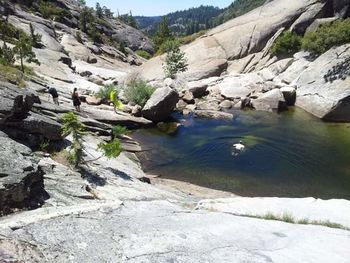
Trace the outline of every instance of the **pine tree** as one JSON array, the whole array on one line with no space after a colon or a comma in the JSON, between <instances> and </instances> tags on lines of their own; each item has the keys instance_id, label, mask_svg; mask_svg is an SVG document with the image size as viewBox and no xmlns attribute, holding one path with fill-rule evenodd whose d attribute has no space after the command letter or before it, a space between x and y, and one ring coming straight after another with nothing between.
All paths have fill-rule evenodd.
<instances>
[{"instance_id":1,"label":"pine tree","mask_svg":"<svg viewBox=\"0 0 350 263\"><path fill-rule=\"evenodd\" d=\"M15 61L15 55L13 49L7 46L6 42L5 41L3 45L0 49L0 63L7 66L9 65L13 65Z\"/></svg>"},{"instance_id":2,"label":"pine tree","mask_svg":"<svg viewBox=\"0 0 350 263\"><path fill-rule=\"evenodd\" d=\"M31 22L30 24L30 29L31 43L33 47L38 48L40 48L44 45L41 43L42 37L40 34L36 34L35 31L35 30Z\"/></svg>"},{"instance_id":3,"label":"pine tree","mask_svg":"<svg viewBox=\"0 0 350 263\"><path fill-rule=\"evenodd\" d=\"M67 137L68 135L72 135L72 139L73 138L71 147L68 158L68 161L76 168L81 164L85 155L84 152L84 148L82 140L85 133L85 126L79 121L77 116L75 113L71 112L63 115L61 119L63 123L62 130L62 135L63 137Z\"/></svg>"},{"instance_id":4,"label":"pine tree","mask_svg":"<svg viewBox=\"0 0 350 263\"><path fill-rule=\"evenodd\" d=\"M174 37L171 30L168 25L168 18L164 16L158 26L158 30L154 38L153 37L153 41L156 47L156 49L159 49L162 44L169 40L173 40L174 38Z\"/></svg>"},{"instance_id":5,"label":"pine tree","mask_svg":"<svg viewBox=\"0 0 350 263\"><path fill-rule=\"evenodd\" d=\"M167 54L165 64L163 64L163 68L165 72L166 77L172 78L176 78L175 77L178 72L184 72L188 70L187 57L186 59L185 54L184 52L180 50L180 46L178 41L167 41L166 44L166 50Z\"/></svg>"},{"instance_id":6,"label":"pine tree","mask_svg":"<svg viewBox=\"0 0 350 263\"><path fill-rule=\"evenodd\" d=\"M22 72L24 73L24 61L28 62L29 63L35 63L39 65L40 65L40 63L36 58L36 56L32 49L32 45L31 40L28 36L23 33L20 33L19 36L18 40L14 48L14 51L18 59L20 59Z\"/></svg>"},{"instance_id":7,"label":"pine tree","mask_svg":"<svg viewBox=\"0 0 350 263\"><path fill-rule=\"evenodd\" d=\"M95 10L96 8L96 15L98 18L102 18L103 16L103 11L100 4L97 2L96 5Z\"/></svg>"}]
</instances>

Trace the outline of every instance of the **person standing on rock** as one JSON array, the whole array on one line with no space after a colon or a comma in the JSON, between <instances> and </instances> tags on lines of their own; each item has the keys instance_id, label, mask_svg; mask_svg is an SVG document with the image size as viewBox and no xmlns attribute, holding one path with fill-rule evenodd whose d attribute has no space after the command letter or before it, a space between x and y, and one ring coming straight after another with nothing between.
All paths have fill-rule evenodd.
<instances>
[{"instance_id":1,"label":"person standing on rock","mask_svg":"<svg viewBox=\"0 0 350 263\"><path fill-rule=\"evenodd\" d=\"M54 104L58 105L59 107L58 95L57 90L55 88L47 86L47 91L50 97L50 95L51 95L53 99Z\"/></svg>"},{"instance_id":2,"label":"person standing on rock","mask_svg":"<svg viewBox=\"0 0 350 263\"><path fill-rule=\"evenodd\" d=\"M72 94L73 106L74 104L75 109L79 112L80 112L80 108L81 102L79 96L79 94L77 88L74 88L74 90Z\"/></svg>"}]
</instances>

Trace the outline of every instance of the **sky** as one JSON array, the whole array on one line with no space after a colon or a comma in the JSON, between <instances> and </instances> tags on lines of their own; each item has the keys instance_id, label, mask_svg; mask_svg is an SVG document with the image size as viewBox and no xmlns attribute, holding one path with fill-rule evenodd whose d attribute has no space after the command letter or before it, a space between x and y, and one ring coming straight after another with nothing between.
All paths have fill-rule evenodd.
<instances>
[{"instance_id":1,"label":"sky","mask_svg":"<svg viewBox=\"0 0 350 263\"><path fill-rule=\"evenodd\" d=\"M105 6L111 9L116 14L118 9L120 14L128 13L131 10L134 16L139 15L149 16L153 16L164 15L175 11L187 9L193 7L197 7L201 5L208 5L217 6L221 8L226 7L234 1L232 0L112 0L86 0L88 6L95 6L96 2L99 2L101 6Z\"/></svg>"}]
</instances>

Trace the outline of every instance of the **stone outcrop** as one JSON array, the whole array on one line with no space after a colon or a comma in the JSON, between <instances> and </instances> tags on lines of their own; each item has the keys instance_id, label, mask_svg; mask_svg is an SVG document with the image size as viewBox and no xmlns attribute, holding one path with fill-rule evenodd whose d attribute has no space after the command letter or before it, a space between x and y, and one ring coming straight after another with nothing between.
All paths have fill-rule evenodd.
<instances>
[{"instance_id":1,"label":"stone outcrop","mask_svg":"<svg viewBox=\"0 0 350 263\"><path fill-rule=\"evenodd\" d=\"M344 45L344 46L333 48L312 62L306 70L301 74L296 83L297 87L297 98L296 105L302 108L316 116L325 120L338 121L350 121L350 79L349 75L350 55L350 45Z\"/></svg>"},{"instance_id":2,"label":"stone outcrop","mask_svg":"<svg viewBox=\"0 0 350 263\"><path fill-rule=\"evenodd\" d=\"M158 122L162 121L166 119L170 116L179 100L179 94L175 90L168 87L163 87L165 88L160 88L155 91L147 102L142 111L142 116L154 122Z\"/></svg>"},{"instance_id":3,"label":"stone outcrop","mask_svg":"<svg viewBox=\"0 0 350 263\"><path fill-rule=\"evenodd\" d=\"M15 209L30 208L37 207L40 202L42 191L43 193L43 174L38 165L38 159L34 158L31 153L31 150L25 146L18 143L7 137L7 135L0 131L0 216L9 213Z\"/></svg>"}]
</instances>

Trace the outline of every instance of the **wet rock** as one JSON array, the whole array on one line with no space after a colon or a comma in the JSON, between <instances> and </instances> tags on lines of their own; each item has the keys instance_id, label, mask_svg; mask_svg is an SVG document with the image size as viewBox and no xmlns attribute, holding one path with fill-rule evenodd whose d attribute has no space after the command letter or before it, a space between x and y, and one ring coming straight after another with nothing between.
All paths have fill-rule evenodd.
<instances>
[{"instance_id":1,"label":"wet rock","mask_svg":"<svg viewBox=\"0 0 350 263\"><path fill-rule=\"evenodd\" d=\"M195 117L202 118L220 119L226 119L230 120L233 119L233 114L224 112L209 110L196 110L194 111Z\"/></svg>"},{"instance_id":2,"label":"wet rock","mask_svg":"<svg viewBox=\"0 0 350 263\"><path fill-rule=\"evenodd\" d=\"M160 88L155 91L147 102L145 106L142 111L142 116L154 122L162 121L166 119L170 116L179 100L179 94L174 90L168 87L163 87L165 88Z\"/></svg>"},{"instance_id":3,"label":"wet rock","mask_svg":"<svg viewBox=\"0 0 350 263\"><path fill-rule=\"evenodd\" d=\"M171 134L176 133L176 132L181 125L179 123L175 122L166 123L164 122L159 122L161 123L157 123L157 128L161 131L167 134Z\"/></svg>"}]
</instances>

